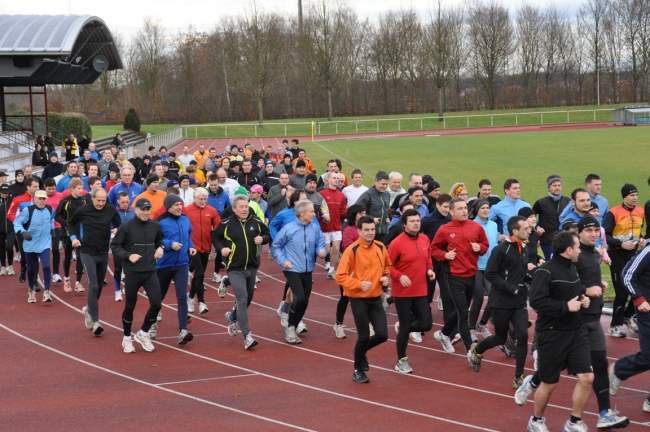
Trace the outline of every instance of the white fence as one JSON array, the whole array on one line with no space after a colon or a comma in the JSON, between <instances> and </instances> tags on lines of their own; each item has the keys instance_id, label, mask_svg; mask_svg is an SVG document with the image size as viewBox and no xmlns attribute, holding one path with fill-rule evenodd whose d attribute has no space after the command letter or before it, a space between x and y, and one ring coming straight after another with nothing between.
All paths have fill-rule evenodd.
<instances>
[{"instance_id":1,"label":"white fence","mask_svg":"<svg viewBox=\"0 0 650 432\"><path fill-rule=\"evenodd\" d=\"M127 158L133 157L133 151L137 149L142 157L147 151L148 147L153 146L158 150L163 146L168 147L168 148L183 140L182 127L179 127L154 135L146 137L145 141L134 146L130 146L125 149Z\"/></svg>"}]
</instances>

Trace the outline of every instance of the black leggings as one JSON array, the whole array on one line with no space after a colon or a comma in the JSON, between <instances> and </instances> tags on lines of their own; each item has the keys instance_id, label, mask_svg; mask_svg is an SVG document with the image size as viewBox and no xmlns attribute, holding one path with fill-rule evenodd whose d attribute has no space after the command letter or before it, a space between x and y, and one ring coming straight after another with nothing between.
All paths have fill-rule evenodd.
<instances>
[{"instance_id":1,"label":"black leggings","mask_svg":"<svg viewBox=\"0 0 650 432\"><path fill-rule=\"evenodd\" d=\"M192 278L189 296L191 299L196 295L199 302L204 303L205 301L204 297L205 289L204 285L205 273L209 260L209 252L197 252L195 255L190 257L191 263L190 271L194 270L194 277Z\"/></svg>"},{"instance_id":2,"label":"black leggings","mask_svg":"<svg viewBox=\"0 0 650 432\"><path fill-rule=\"evenodd\" d=\"M60 263L61 254L60 253L60 229L58 228L54 230L54 235L52 238L52 242L51 249L53 261L52 260L51 273L54 274L58 274Z\"/></svg>"},{"instance_id":3,"label":"black leggings","mask_svg":"<svg viewBox=\"0 0 650 432\"><path fill-rule=\"evenodd\" d=\"M484 278L485 271L478 270L475 277L475 284L472 302L469 314L469 326L470 330L474 330L476 326L481 309L483 305L484 297L489 295L491 287L491 283ZM491 317L491 303L488 296L488 301L484 310L482 318L480 321L481 324L485 325Z\"/></svg>"},{"instance_id":4,"label":"black leggings","mask_svg":"<svg viewBox=\"0 0 650 432\"><path fill-rule=\"evenodd\" d=\"M396 341L398 359L406 357L406 351L410 332L426 332L432 329L432 317L431 308L426 295L421 297L393 297L394 302L398 317L399 325L399 330Z\"/></svg>"},{"instance_id":5,"label":"black leggings","mask_svg":"<svg viewBox=\"0 0 650 432\"><path fill-rule=\"evenodd\" d=\"M350 298L350 304L354 319L358 337L354 350L354 368L359 371L363 370L363 363L366 358L366 352L384 342L388 339L387 320L385 312L382 306L381 297L375 297L373 298ZM375 332L374 336L371 337L369 333L369 324L372 324Z\"/></svg>"},{"instance_id":6,"label":"black leggings","mask_svg":"<svg viewBox=\"0 0 650 432\"><path fill-rule=\"evenodd\" d=\"M305 314L309 301L312 289L312 272L305 272L301 273L285 271L283 272L292 290L293 296L293 302L291 303L289 315L289 326L297 327Z\"/></svg>"},{"instance_id":7,"label":"black leggings","mask_svg":"<svg viewBox=\"0 0 650 432\"><path fill-rule=\"evenodd\" d=\"M65 249L64 250L64 261L63 265L64 277L69 278L70 274L70 267L72 259L72 253L73 249L72 244L72 240L68 237L64 237L63 240ZM77 249L76 272L76 281L79 282L81 281L83 274L83 263L81 262L80 253L79 249Z\"/></svg>"},{"instance_id":8,"label":"black leggings","mask_svg":"<svg viewBox=\"0 0 650 432\"><path fill-rule=\"evenodd\" d=\"M517 342L515 350L516 365L515 376L520 377L524 372L524 368L527 352L528 330L528 310L524 307L513 309L492 308L492 312L495 334L487 338L480 342L476 349L477 354L482 354L486 351L494 347L505 343L510 329L510 322L514 327Z\"/></svg>"},{"instance_id":9,"label":"black leggings","mask_svg":"<svg viewBox=\"0 0 650 432\"><path fill-rule=\"evenodd\" d=\"M147 295L149 302L149 308L145 316L142 328L142 332L148 332L152 324L156 323L158 313L161 308L161 291L156 271L143 273L129 274L125 274L125 308L122 315L122 318L125 336L130 336L132 327L133 314L137 301L139 288L143 287Z\"/></svg>"},{"instance_id":10,"label":"black leggings","mask_svg":"<svg viewBox=\"0 0 650 432\"><path fill-rule=\"evenodd\" d=\"M2 267L11 266L13 262L14 255L13 246L15 242L15 233L13 230L7 233L0 233L0 264Z\"/></svg>"},{"instance_id":11,"label":"black leggings","mask_svg":"<svg viewBox=\"0 0 650 432\"><path fill-rule=\"evenodd\" d=\"M345 296L344 293L343 288L339 285L341 295L339 300L338 300L336 312L336 324L342 324L343 322L349 301L349 297Z\"/></svg>"},{"instance_id":12,"label":"black leggings","mask_svg":"<svg viewBox=\"0 0 650 432\"><path fill-rule=\"evenodd\" d=\"M634 251L610 251L609 255L611 259L611 264L610 268L615 294L613 305L613 313L610 326L623 325L626 318L630 318L636 312L632 300L628 301L629 294L621 278L621 272L627 263L632 258Z\"/></svg>"},{"instance_id":13,"label":"black leggings","mask_svg":"<svg viewBox=\"0 0 650 432\"><path fill-rule=\"evenodd\" d=\"M448 275L449 292L453 302L454 308L449 316L445 320L444 326L441 331L443 335L450 337L454 336L453 332L454 328L458 327L460 335L467 351L469 351L472 342L469 330L468 319L469 304L473 296L474 284L474 276L466 278Z\"/></svg>"}]
</instances>

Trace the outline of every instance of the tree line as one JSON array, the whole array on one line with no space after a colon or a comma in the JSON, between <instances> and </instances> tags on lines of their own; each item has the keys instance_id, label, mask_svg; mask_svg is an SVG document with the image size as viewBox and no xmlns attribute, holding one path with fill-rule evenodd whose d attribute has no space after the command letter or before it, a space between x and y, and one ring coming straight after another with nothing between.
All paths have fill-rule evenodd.
<instances>
[{"instance_id":1,"label":"tree line","mask_svg":"<svg viewBox=\"0 0 650 432\"><path fill-rule=\"evenodd\" d=\"M303 15L288 16L264 10L254 2L242 14L221 19L212 32L200 32L192 27L172 34L153 18L146 18L131 41L117 40L125 69L104 74L91 86L60 86L49 89L49 109L84 112L94 123L120 123L127 109L134 106L145 123L176 123L225 122L289 118L395 114L443 113L450 111L635 102L650 101L650 0L584 0L575 13L554 5L542 7L533 2L523 3L513 13L497 0L472 0L462 6L435 5L425 15L406 9L384 11L375 18L362 20L348 4L338 0L314 0L307 3Z\"/></svg>"}]
</instances>

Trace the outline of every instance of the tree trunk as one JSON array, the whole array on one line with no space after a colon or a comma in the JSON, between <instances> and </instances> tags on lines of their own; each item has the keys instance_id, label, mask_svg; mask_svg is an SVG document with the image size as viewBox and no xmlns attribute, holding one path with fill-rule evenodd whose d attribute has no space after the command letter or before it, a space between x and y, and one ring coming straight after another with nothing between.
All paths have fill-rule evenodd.
<instances>
[{"instance_id":1,"label":"tree trunk","mask_svg":"<svg viewBox=\"0 0 650 432\"><path fill-rule=\"evenodd\" d=\"M444 121L444 86L439 86L438 89L438 110L439 120L440 122Z\"/></svg>"},{"instance_id":2,"label":"tree trunk","mask_svg":"<svg viewBox=\"0 0 650 432\"><path fill-rule=\"evenodd\" d=\"M228 76L225 64L225 60L223 63L222 61L222 67L224 76L225 86L225 92L228 109L228 113L229 119L232 123L232 110L230 97L229 90L229 85ZM222 49L222 54L225 58L225 53Z\"/></svg>"},{"instance_id":3,"label":"tree trunk","mask_svg":"<svg viewBox=\"0 0 650 432\"><path fill-rule=\"evenodd\" d=\"M262 93L260 92L257 97L258 112L258 116L259 126L263 127L263 98L264 98Z\"/></svg>"},{"instance_id":4,"label":"tree trunk","mask_svg":"<svg viewBox=\"0 0 650 432\"><path fill-rule=\"evenodd\" d=\"M333 118L332 113L332 91L331 84L329 76L326 80L327 97L328 109L328 121L332 121Z\"/></svg>"}]
</instances>

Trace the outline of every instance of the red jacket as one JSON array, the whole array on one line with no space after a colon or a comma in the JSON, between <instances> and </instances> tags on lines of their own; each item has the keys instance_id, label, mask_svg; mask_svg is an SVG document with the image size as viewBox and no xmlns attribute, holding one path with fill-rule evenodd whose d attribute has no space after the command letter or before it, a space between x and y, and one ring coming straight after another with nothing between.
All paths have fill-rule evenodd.
<instances>
[{"instance_id":1,"label":"red jacket","mask_svg":"<svg viewBox=\"0 0 650 432\"><path fill-rule=\"evenodd\" d=\"M16 219L17 215L32 203L34 202L34 197L27 192L13 198L12 202L8 210L7 214L7 218L13 222Z\"/></svg>"},{"instance_id":2,"label":"red jacket","mask_svg":"<svg viewBox=\"0 0 650 432\"><path fill-rule=\"evenodd\" d=\"M212 234L212 230L216 228L220 223L221 219L217 210L208 205L202 208L198 207L195 202L185 208L185 210L193 229L191 236L192 241L197 251L203 253L208 253L211 251L212 243L211 238Z\"/></svg>"},{"instance_id":3,"label":"red jacket","mask_svg":"<svg viewBox=\"0 0 650 432\"><path fill-rule=\"evenodd\" d=\"M487 252L489 245L485 231L481 225L471 220L461 222L453 218L452 221L440 227L433 240L430 247L431 255L437 260L443 263L447 261L445 254L449 251L455 250L456 256L454 260L449 261L450 271L451 275L458 277L471 277L475 275L478 268L477 264L479 256ZM481 246L479 252L474 252L470 243L477 243Z\"/></svg>"},{"instance_id":4,"label":"red jacket","mask_svg":"<svg viewBox=\"0 0 650 432\"><path fill-rule=\"evenodd\" d=\"M330 222L326 223L321 220L320 222L321 228L323 232L333 232L342 231L342 226L341 219L345 219L346 215L346 204L347 200L344 194L337 189L333 190L328 188L318 192L326 202L329 210L330 218Z\"/></svg>"},{"instance_id":5,"label":"red jacket","mask_svg":"<svg viewBox=\"0 0 650 432\"><path fill-rule=\"evenodd\" d=\"M429 269L433 270L432 262L429 251L430 243L427 236L423 234L419 234L414 237L404 232L403 232L392 241L388 249L388 254L392 264L390 274L392 290L391 292L393 297L419 297L426 296L428 291L427 278L428 280L427 272ZM411 285L405 288L400 281L401 275L405 275L411 280Z\"/></svg>"}]
</instances>

